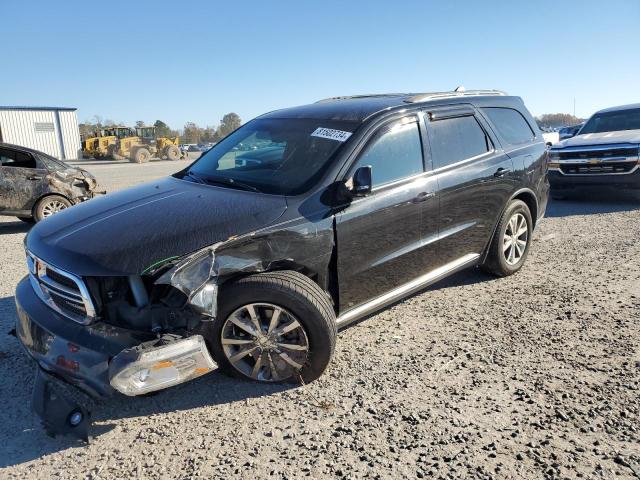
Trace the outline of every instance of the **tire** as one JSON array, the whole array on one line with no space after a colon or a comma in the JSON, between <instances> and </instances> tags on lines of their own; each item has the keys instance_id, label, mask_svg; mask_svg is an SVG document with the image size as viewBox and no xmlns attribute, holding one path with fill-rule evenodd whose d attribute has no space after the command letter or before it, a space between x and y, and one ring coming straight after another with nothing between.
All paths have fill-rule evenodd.
<instances>
[{"instance_id":1,"label":"tire","mask_svg":"<svg viewBox=\"0 0 640 480\"><path fill-rule=\"evenodd\" d=\"M32 224L36 222L35 221L34 217L16 217L20 220L26 223Z\"/></svg>"},{"instance_id":2,"label":"tire","mask_svg":"<svg viewBox=\"0 0 640 480\"><path fill-rule=\"evenodd\" d=\"M493 237L485 260L481 267L486 271L500 277L511 275L520 270L527 257L532 238L533 224L531 214L527 205L522 200L511 200L504 212ZM523 220L526 225L526 231L523 235L517 233L522 230ZM520 225L512 235L513 227L516 224ZM508 247L505 236L511 236ZM514 237L519 241L514 244ZM516 223L511 223L514 218ZM525 245L521 246L523 240Z\"/></svg>"},{"instance_id":3,"label":"tire","mask_svg":"<svg viewBox=\"0 0 640 480\"><path fill-rule=\"evenodd\" d=\"M135 151L133 158L133 161L140 164L149 162L151 155L148 149L144 148L140 148Z\"/></svg>"},{"instance_id":4,"label":"tire","mask_svg":"<svg viewBox=\"0 0 640 480\"><path fill-rule=\"evenodd\" d=\"M108 155L107 156L112 158L114 160L121 160L125 158L125 157L122 156L117 154L117 150L115 146L116 145L113 145L109 147Z\"/></svg>"},{"instance_id":5,"label":"tire","mask_svg":"<svg viewBox=\"0 0 640 480\"><path fill-rule=\"evenodd\" d=\"M285 382L308 383L320 377L329 364L335 347L337 329L335 315L329 296L315 283L302 274L292 271L280 271L251 275L221 287L218 301L219 311L209 341L211 352L222 372L240 378L261 382ZM251 305L263 329L259 338L239 327L231 319L241 319L245 325L253 326L248 309ZM243 345L228 345L230 339L242 338ZM231 359L248 350L252 351L233 363ZM275 326L271 329L276 309L281 310ZM287 327L289 331L281 336L276 334ZM260 344L265 338L268 345ZM291 329L297 319L297 326Z\"/></svg>"},{"instance_id":6,"label":"tire","mask_svg":"<svg viewBox=\"0 0 640 480\"><path fill-rule=\"evenodd\" d=\"M177 146L173 145L169 145L165 150L165 154L168 160L175 161L179 160L181 155L180 156L180 151Z\"/></svg>"},{"instance_id":7,"label":"tire","mask_svg":"<svg viewBox=\"0 0 640 480\"><path fill-rule=\"evenodd\" d=\"M36 222L38 222L62 210L70 207L71 203L65 197L58 195L49 195L39 200L34 209L34 218Z\"/></svg>"}]
</instances>

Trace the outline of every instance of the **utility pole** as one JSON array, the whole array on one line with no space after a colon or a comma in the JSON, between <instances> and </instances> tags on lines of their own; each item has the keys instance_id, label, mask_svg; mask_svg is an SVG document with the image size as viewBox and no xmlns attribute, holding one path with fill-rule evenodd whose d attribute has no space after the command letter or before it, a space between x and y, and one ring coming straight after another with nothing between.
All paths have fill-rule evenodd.
<instances>
[{"instance_id":1,"label":"utility pole","mask_svg":"<svg viewBox=\"0 0 640 480\"><path fill-rule=\"evenodd\" d=\"M574 96L573 103L573 115L575 118L576 114L576 100Z\"/></svg>"}]
</instances>

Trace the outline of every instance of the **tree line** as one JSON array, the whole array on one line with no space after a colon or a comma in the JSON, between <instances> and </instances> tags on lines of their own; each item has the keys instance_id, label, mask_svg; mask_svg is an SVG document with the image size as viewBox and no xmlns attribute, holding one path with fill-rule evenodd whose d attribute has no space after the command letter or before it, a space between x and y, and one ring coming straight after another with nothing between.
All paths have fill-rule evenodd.
<instances>
[{"instance_id":1,"label":"tree line","mask_svg":"<svg viewBox=\"0 0 640 480\"><path fill-rule=\"evenodd\" d=\"M544 114L540 116L535 118L537 123L540 128L557 128L561 127L577 125L585 121L585 120L570 114L564 113L555 113L553 114Z\"/></svg>"},{"instance_id":2,"label":"tree line","mask_svg":"<svg viewBox=\"0 0 640 480\"><path fill-rule=\"evenodd\" d=\"M165 122L158 119L151 125L147 125L144 121L140 120L135 123L135 127L154 126L158 137L171 137L180 136L180 143L194 144L216 142L223 138L236 129L241 126L242 122L238 114L232 112L224 115L217 126L210 126L200 127L194 122L187 122L181 130L173 129ZM98 115L94 115L91 119L79 124L80 133L82 138L92 135L95 132L110 127L120 125L110 119L105 119Z\"/></svg>"}]
</instances>

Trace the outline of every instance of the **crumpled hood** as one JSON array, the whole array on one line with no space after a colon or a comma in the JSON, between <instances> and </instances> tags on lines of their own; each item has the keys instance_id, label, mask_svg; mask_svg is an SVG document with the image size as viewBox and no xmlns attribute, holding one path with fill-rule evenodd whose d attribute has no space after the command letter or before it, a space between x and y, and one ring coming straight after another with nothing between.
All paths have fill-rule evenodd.
<instances>
[{"instance_id":1,"label":"crumpled hood","mask_svg":"<svg viewBox=\"0 0 640 480\"><path fill-rule=\"evenodd\" d=\"M609 132L596 133L580 135L559 142L552 147L555 148L559 148L585 146L615 144L623 144L627 143L636 144L640 144L640 130L636 129L637 130L629 130Z\"/></svg>"},{"instance_id":2,"label":"crumpled hood","mask_svg":"<svg viewBox=\"0 0 640 480\"><path fill-rule=\"evenodd\" d=\"M268 225L278 219L286 211L286 199L281 197L193 183L171 177L106 195L64 210L34 226L26 238L26 247L35 255L57 267L82 276L95 276L139 274L154 262L171 257L181 256L237 235L244 234Z\"/></svg>"}]
</instances>

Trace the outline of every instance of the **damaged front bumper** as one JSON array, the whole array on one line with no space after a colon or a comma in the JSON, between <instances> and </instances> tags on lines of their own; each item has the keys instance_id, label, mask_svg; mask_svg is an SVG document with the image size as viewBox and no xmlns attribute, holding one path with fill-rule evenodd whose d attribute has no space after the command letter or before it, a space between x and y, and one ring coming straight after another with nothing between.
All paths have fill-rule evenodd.
<instances>
[{"instance_id":1,"label":"damaged front bumper","mask_svg":"<svg viewBox=\"0 0 640 480\"><path fill-rule=\"evenodd\" d=\"M78 419L78 412L83 419L88 418L89 412L73 398L64 398L65 394L52 385L51 379L62 380L94 398L108 397L118 391L127 395L139 395L166 388L187 381L210 371L215 367L202 336L181 337L177 335L166 335L159 338L154 333L133 331L98 322L86 326L73 321L48 307L36 294L26 276L17 286L15 298L17 313L16 335L27 352L37 363L39 371L34 392L33 407L42 416L49 433L66 433L72 422ZM77 426L83 430L86 422L80 421Z\"/></svg>"}]
</instances>

